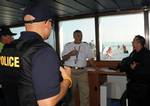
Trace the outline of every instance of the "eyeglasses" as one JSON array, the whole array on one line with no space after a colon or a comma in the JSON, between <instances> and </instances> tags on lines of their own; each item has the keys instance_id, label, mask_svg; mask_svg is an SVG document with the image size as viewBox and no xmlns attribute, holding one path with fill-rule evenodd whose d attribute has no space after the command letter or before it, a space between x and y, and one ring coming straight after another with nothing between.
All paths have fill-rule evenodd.
<instances>
[{"instance_id":1,"label":"eyeglasses","mask_svg":"<svg viewBox=\"0 0 150 106\"><path fill-rule=\"evenodd\" d=\"M51 27L54 27L54 21L51 19L49 19L45 21L46 24L47 21L51 22Z\"/></svg>"}]
</instances>

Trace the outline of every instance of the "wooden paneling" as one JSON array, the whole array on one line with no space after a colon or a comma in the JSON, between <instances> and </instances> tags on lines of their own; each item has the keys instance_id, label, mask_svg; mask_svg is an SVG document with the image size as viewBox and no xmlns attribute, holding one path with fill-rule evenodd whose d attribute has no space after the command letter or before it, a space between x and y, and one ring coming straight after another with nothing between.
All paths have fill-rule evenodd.
<instances>
[{"instance_id":1,"label":"wooden paneling","mask_svg":"<svg viewBox=\"0 0 150 106\"><path fill-rule=\"evenodd\" d=\"M98 61L100 62L95 62L96 66L99 67L115 67L121 62L117 61Z\"/></svg>"},{"instance_id":2,"label":"wooden paneling","mask_svg":"<svg viewBox=\"0 0 150 106\"><path fill-rule=\"evenodd\" d=\"M90 106L100 106L100 95L99 97L100 91L100 87L99 86L103 84L105 81L106 83L106 76L104 75L100 75L100 77L97 73L90 71L92 72L89 71L88 73L89 77L89 81L90 95Z\"/></svg>"},{"instance_id":3,"label":"wooden paneling","mask_svg":"<svg viewBox=\"0 0 150 106\"><path fill-rule=\"evenodd\" d=\"M97 71L89 71L88 73L89 77L89 81L90 93L90 106L101 106L100 103L101 102L100 99L101 98L100 95L101 91L100 93L100 86L106 82L107 80L107 75L123 76L125 76L125 73L115 72L105 72L101 70L99 69L101 68L97 69L95 70Z\"/></svg>"}]
</instances>

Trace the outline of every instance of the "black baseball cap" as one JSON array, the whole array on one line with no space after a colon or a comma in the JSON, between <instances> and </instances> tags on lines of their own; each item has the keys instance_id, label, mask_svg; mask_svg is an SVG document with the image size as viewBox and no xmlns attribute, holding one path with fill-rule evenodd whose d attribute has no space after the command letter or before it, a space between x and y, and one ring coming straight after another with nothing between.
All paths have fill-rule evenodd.
<instances>
[{"instance_id":1,"label":"black baseball cap","mask_svg":"<svg viewBox=\"0 0 150 106\"><path fill-rule=\"evenodd\" d=\"M26 15L30 15L34 17L36 19L28 21L24 20L25 23L38 22L50 19L53 20L53 16L48 5L45 3L37 3L33 2L29 4L24 11L23 19Z\"/></svg>"},{"instance_id":2,"label":"black baseball cap","mask_svg":"<svg viewBox=\"0 0 150 106\"><path fill-rule=\"evenodd\" d=\"M12 36L16 35L16 33L12 33L8 27L4 26L2 27L0 27L0 36L4 36L7 35Z\"/></svg>"}]
</instances>

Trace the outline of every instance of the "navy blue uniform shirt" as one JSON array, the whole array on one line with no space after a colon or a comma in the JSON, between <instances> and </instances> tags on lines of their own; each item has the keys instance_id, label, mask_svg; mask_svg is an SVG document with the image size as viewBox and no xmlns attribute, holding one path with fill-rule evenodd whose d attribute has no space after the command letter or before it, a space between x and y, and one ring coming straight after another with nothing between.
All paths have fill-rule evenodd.
<instances>
[{"instance_id":1,"label":"navy blue uniform shirt","mask_svg":"<svg viewBox=\"0 0 150 106\"><path fill-rule=\"evenodd\" d=\"M60 90L59 70L60 65L59 64L59 59L56 52L55 51L52 47L45 47L39 50L33 55L32 60L32 79L33 85L35 92L36 98L39 100L47 98L54 96L58 94ZM22 31L21 36L19 39L25 40L29 40L34 39L43 40L37 33L33 32L23 32Z\"/></svg>"}]
</instances>

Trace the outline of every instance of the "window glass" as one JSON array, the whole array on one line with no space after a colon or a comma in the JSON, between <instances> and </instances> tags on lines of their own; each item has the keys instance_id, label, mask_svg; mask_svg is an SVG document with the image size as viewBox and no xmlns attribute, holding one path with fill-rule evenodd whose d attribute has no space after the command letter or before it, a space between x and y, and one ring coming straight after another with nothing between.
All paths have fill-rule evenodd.
<instances>
[{"instance_id":1,"label":"window glass","mask_svg":"<svg viewBox=\"0 0 150 106\"><path fill-rule=\"evenodd\" d=\"M148 14L149 18L148 20L149 22L149 50L150 48L150 10L149 12L149 16Z\"/></svg>"},{"instance_id":2,"label":"window glass","mask_svg":"<svg viewBox=\"0 0 150 106\"><path fill-rule=\"evenodd\" d=\"M55 50L56 48L56 41L54 29L52 29L50 37L46 40L44 41L51 45ZM22 27L18 27L10 28L10 29L13 33L17 33L18 34L14 36L14 39L18 39L20 36L20 32L25 31L25 27L24 26Z\"/></svg>"},{"instance_id":3,"label":"window glass","mask_svg":"<svg viewBox=\"0 0 150 106\"><path fill-rule=\"evenodd\" d=\"M65 21L60 21L59 24L60 32L59 30L60 40L60 53L61 51L60 55L62 52L63 48L66 43L71 42L74 40L73 37L73 32L76 30L81 30L83 35L82 41L84 42L84 41L90 44L92 48L94 53L96 53L95 40L95 23L94 18L86 18L84 19L80 19Z\"/></svg>"},{"instance_id":4,"label":"window glass","mask_svg":"<svg viewBox=\"0 0 150 106\"><path fill-rule=\"evenodd\" d=\"M14 33L18 34L14 36L14 39L18 39L20 36L20 32L25 31L25 27L23 25L22 27L18 27L10 28L10 30Z\"/></svg>"},{"instance_id":5,"label":"window glass","mask_svg":"<svg viewBox=\"0 0 150 106\"><path fill-rule=\"evenodd\" d=\"M131 43L135 35L139 35L144 36L144 17L143 13L138 13L140 14L133 14L123 15L119 15L107 16L99 17L99 30L100 38L99 36L100 46L100 60L120 60L125 57L126 57L131 53L132 49L132 45Z\"/></svg>"}]
</instances>

